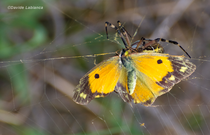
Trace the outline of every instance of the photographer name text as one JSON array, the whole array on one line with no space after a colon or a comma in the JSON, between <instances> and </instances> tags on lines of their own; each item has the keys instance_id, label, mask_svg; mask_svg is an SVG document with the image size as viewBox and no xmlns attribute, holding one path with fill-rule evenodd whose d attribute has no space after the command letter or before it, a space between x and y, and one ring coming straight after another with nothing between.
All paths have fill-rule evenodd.
<instances>
[{"instance_id":1,"label":"photographer name text","mask_svg":"<svg viewBox=\"0 0 210 135\"><path fill-rule=\"evenodd\" d=\"M13 9L11 10L16 9L43 9L43 6L8 6L7 9Z\"/></svg>"}]
</instances>

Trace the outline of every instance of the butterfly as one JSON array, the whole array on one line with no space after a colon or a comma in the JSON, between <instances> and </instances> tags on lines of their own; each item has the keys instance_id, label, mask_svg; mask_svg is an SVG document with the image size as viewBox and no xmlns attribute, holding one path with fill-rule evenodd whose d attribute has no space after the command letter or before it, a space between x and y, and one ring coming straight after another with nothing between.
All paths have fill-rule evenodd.
<instances>
[{"instance_id":1,"label":"butterfly","mask_svg":"<svg viewBox=\"0 0 210 135\"><path fill-rule=\"evenodd\" d=\"M163 53L164 51L163 47L158 43L161 41L170 43L174 44L178 46L190 57L190 55L175 41L159 38L152 40L143 38L131 44L129 39L129 35L125 29L118 20L119 27L117 27L112 24L108 22L105 23L105 27L107 36L108 39L107 26L115 29L122 40L125 46L117 56L114 56L98 64L81 78L79 83L76 87L74 91L73 99L77 104L85 105L95 98L104 97L115 91L125 102L129 102L140 103L146 106L151 106L154 102L157 97L166 93L170 91L174 85L178 83L182 80L190 76L195 70L196 66L183 56L171 55Z\"/></svg>"}]
</instances>

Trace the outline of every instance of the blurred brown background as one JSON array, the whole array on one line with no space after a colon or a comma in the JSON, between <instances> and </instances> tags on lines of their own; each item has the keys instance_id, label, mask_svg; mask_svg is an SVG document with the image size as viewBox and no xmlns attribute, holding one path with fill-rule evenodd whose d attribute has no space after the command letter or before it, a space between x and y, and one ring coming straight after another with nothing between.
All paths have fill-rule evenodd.
<instances>
[{"instance_id":1,"label":"blurred brown background","mask_svg":"<svg viewBox=\"0 0 210 135\"><path fill-rule=\"evenodd\" d=\"M209 56L210 50L209 44L210 40L209 36L210 30L210 0L155 0L151 1L145 0L74 0L69 1L65 0L56 1L46 0L39 0L35 1L27 0L0 1L0 115L0 134L25 135L76 134L74 135L91 134L112 134L116 135L121 134L181 135L188 134L196 134L197 135L210 133L210 110L209 106L210 98L210 72L209 74L210 60ZM122 22L129 33L133 35L138 28L138 32L134 41L142 37L151 38L163 38L178 41L192 57L191 61L196 64L197 68L195 72L187 79L174 86L170 92L158 98L155 102L153 107L148 107L138 104L132 104L133 107L123 101L117 94L113 93L104 98L95 99L86 106L82 106L77 104L72 101L73 88L78 84L80 78L94 66L94 62L98 63L103 60L113 56L113 54L97 56L95 54L114 52L124 47L123 46L118 36L117 41L113 40L117 37L114 29L108 28L109 36L109 40L106 39L104 27L104 23L108 21L116 25L118 20ZM177 55L185 55L179 47L166 43L162 43L166 53ZM34 6L43 7L43 9L26 9L25 6ZM25 9L10 9L22 5Z\"/></svg>"}]
</instances>

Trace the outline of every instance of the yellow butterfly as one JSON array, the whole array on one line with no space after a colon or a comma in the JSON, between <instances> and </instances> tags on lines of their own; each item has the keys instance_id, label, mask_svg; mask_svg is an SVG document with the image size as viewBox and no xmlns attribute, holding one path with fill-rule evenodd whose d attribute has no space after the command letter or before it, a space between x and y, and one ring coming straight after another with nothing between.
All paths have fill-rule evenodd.
<instances>
[{"instance_id":1,"label":"yellow butterfly","mask_svg":"<svg viewBox=\"0 0 210 135\"><path fill-rule=\"evenodd\" d=\"M196 66L183 56L180 56L165 54L163 48L159 43L160 41L167 42L177 45L190 57L188 53L175 41L158 38L154 40L147 39L143 38L131 44L128 35L126 31L118 20L119 27L117 27L107 21L105 24L106 31L108 39L107 26L115 29L118 33L122 40L125 46L122 50L119 55L110 58L102 62L97 65L80 79L79 85L75 87L73 99L76 103L80 104L85 105L95 98L102 97L106 96L114 91L118 93L125 102L130 102L133 100L134 103L141 103L146 106L152 105L156 98L161 95L171 90L173 86L192 74L195 70Z\"/></svg>"}]
</instances>

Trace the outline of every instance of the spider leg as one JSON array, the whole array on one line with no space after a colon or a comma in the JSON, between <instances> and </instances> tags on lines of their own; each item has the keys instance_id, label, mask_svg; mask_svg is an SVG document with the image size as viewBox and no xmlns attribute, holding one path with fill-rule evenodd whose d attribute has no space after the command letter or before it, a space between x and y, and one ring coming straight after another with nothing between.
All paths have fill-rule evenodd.
<instances>
[{"instance_id":1,"label":"spider leg","mask_svg":"<svg viewBox=\"0 0 210 135\"><path fill-rule=\"evenodd\" d=\"M136 51L142 43L143 41L143 46L145 46L145 38L143 36L137 45L136 47Z\"/></svg>"},{"instance_id":2,"label":"spider leg","mask_svg":"<svg viewBox=\"0 0 210 135\"><path fill-rule=\"evenodd\" d=\"M127 43L128 43L128 46L131 47L131 44L130 40L128 36L130 36L131 37L122 25L120 21L117 21L120 31L121 29L122 31Z\"/></svg>"},{"instance_id":3,"label":"spider leg","mask_svg":"<svg viewBox=\"0 0 210 135\"><path fill-rule=\"evenodd\" d=\"M143 42L143 49L144 49L149 46L155 43L160 43L155 41L157 40L155 40L147 39L143 37L141 39ZM145 45L145 41L150 41L146 44ZM139 45L140 45L140 44L139 43Z\"/></svg>"},{"instance_id":4,"label":"spider leg","mask_svg":"<svg viewBox=\"0 0 210 135\"><path fill-rule=\"evenodd\" d=\"M120 28L124 33L125 31L127 35L131 38L132 37L123 26L120 21L117 21L118 24Z\"/></svg>"},{"instance_id":5,"label":"spider leg","mask_svg":"<svg viewBox=\"0 0 210 135\"><path fill-rule=\"evenodd\" d=\"M156 38L155 41L157 43L161 42L159 41L166 42L179 46L182 50L184 53L185 51L186 56L187 54L190 59L191 57L184 49L178 42L170 40L168 40L161 38Z\"/></svg>"},{"instance_id":6,"label":"spider leg","mask_svg":"<svg viewBox=\"0 0 210 135\"><path fill-rule=\"evenodd\" d=\"M149 39L146 39L142 37L142 39L140 40L145 41L151 41L146 44L145 43L143 47L145 47L143 49L155 43L158 43L159 45L160 41L169 43L179 46L184 53L185 51L186 56L187 55L190 59L191 57L184 49L178 42L170 40L168 40L161 38L157 38L153 40ZM140 46L140 43L139 44Z\"/></svg>"},{"instance_id":7,"label":"spider leg","mask_svg":"<svg viewBox=\"0 0 210 135\"><path fill-rule=\"evenodd\" d=\"M123 36L123 35L119 29L114 25L108 22L105 22L105 27L107 38L108 40L108 35L107 26L109 26L117 31L125 46L125 48L128 48L129 46L126 42L126 41Z\"/></svg>"}]
</instances>

